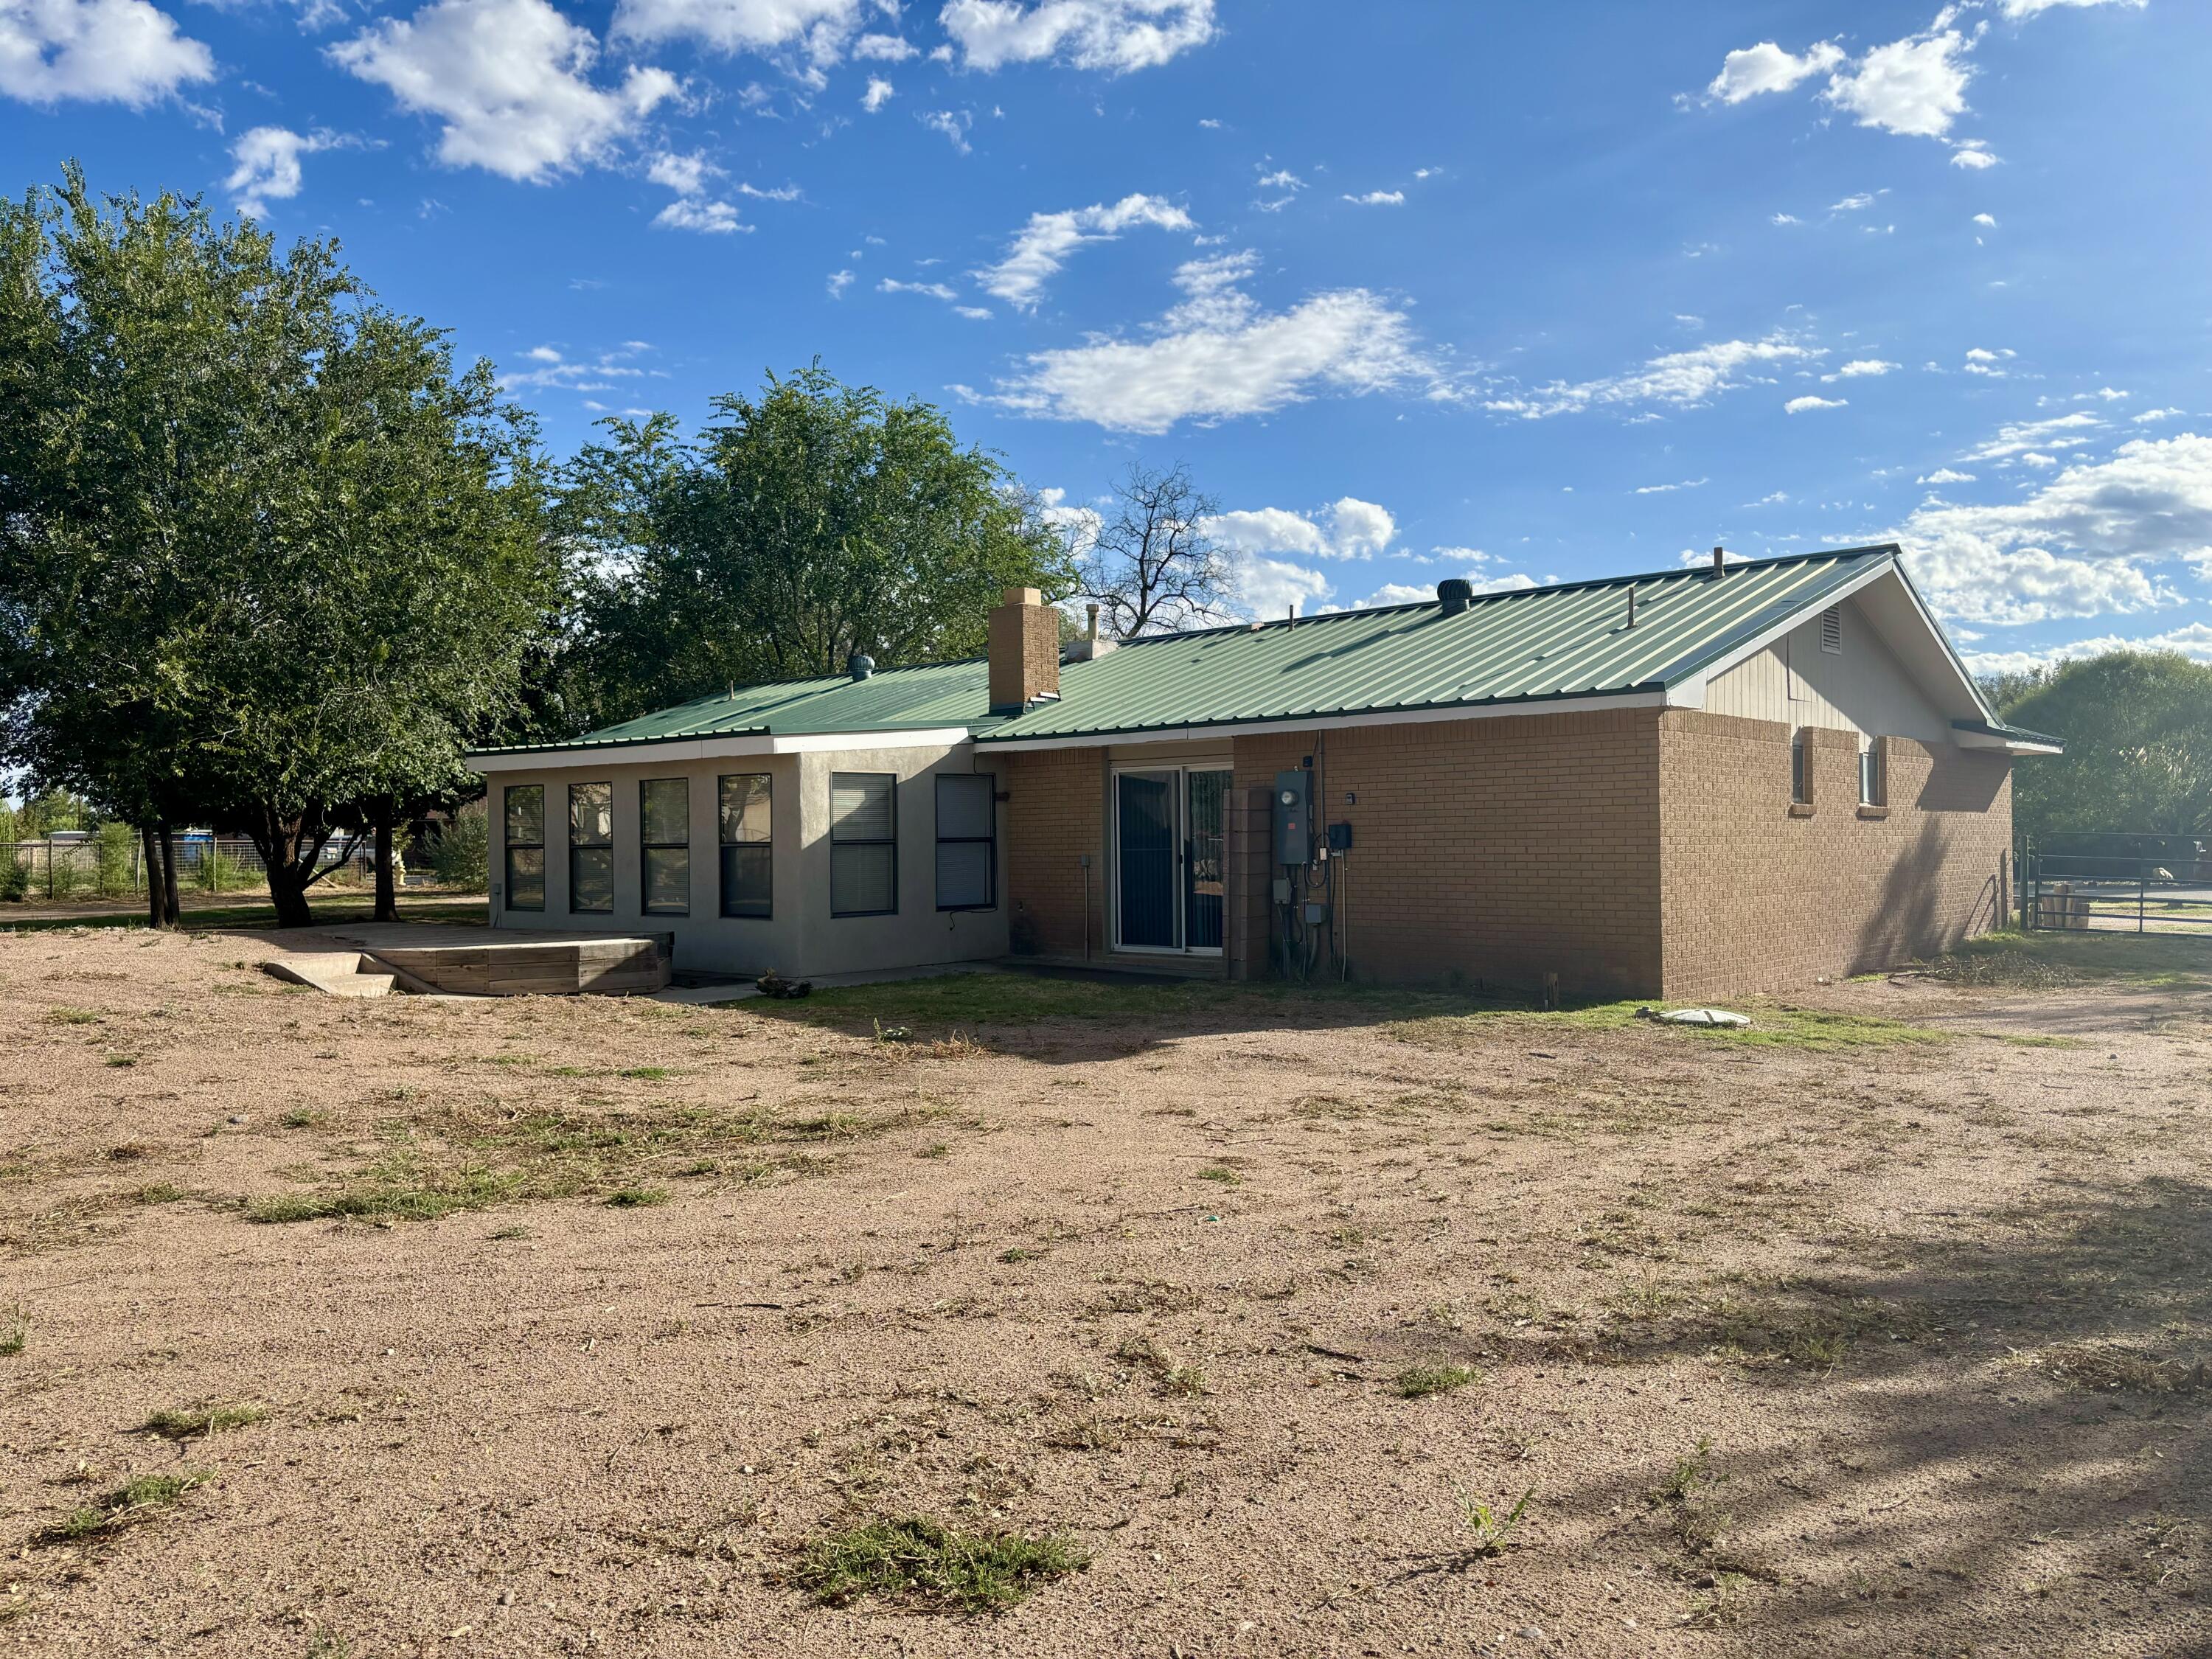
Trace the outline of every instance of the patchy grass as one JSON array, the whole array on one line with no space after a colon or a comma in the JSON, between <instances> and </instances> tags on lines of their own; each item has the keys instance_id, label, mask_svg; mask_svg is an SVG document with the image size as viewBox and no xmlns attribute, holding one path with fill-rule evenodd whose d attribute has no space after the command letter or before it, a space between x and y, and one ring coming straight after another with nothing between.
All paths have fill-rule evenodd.
<instances>
[{"instance_id":1,"label":"patchy grass","mask_svg":"<svg viewBox=\"0 0 2212 1659\"><path fill-rule=\"evenodd\" d=\"M976 1614L1000 1612L1016 1604L1048 1583L1089 1565L1085 1553L1066 1534L963 1534L927 1517L912 1516L880 1520L805 1543L786 1577L823 1605L843 1606L871 1595L915 1606Z\"/></svg>"},{"instance_id":2,"label":"patchy grass","mask_svg":"<svg viewBox=\"0 0 2212 1659\"><path fill-rule=\"evenodd\" d=\"M27 1344L29 1322L27 1310L19 1303L0 1310L0 1357L14 1357L23 1353Z\"/></svg>"},{"instance_id":3,"label":"patchy grass","mask_svg":"<svg viewBox=\"0 0 2212 1659\"><path fill-rule=\"evenodd\" d=\"M410 1150L403 1148L374 1163L357 1176L340 1185L311 1192L273 1194L249 1200L244 1214L250 1222L273 1224L348 1218L428 1220L463 1211L479 1209L516 1195L523 1184L520 1174L473 1164L447 1172Z\"/></svg>"},{"instance_id":4,"label":"patchy grass","mask_svg":"<svg viewBox=\"0 0 2212 1659\"><path fill-rule=\"evenodd\" d=\"M1391 1382L1395 1392L1402 1398L1415 1399L1458 1389L1480 1381L1482 1374L1474 1367L1453 1364L1411 1365L1400 1371Z\"/></svg>"},{"instance_id":5,"label":"patchy grass","mask_svg":"<svg viewBox=\"0 0 2212 1659\"><path fill-rule=\"evenodd\" d=\"M669 1194L665 1189L655 1188L622 1188L608 1194L605 1201L609 1207L626 1208L654 1206L665 1204L669 1200Z\"/></svg>"},{"instance_id":6,"label":"patchy grass","mask_svg":"<svg viewBox=\"0 0 2212 1659\"><path fill-rule=\"evenodd\" d=\"M1231 1169L1217 1165L1201 1169L1197 1173L1197 1178L1230 1186L1243 1185L1243 1176Z\"/></svg>"},{"instance_id":7,"label":"patchy grass","mask_svg":"<svg viewBox=\"0 0 2212 1659\"><path fill-rule=\"evenodd\" d=\"M253 1401L155 1410L141 1426L141 1431L173 1440L203 1437L242 1427L264 1420L269 1415L265 1407Z\"/></svg>"},{"instance_id":8,"label":"patchy grass","mask_svg":"<svg viewBox=\"0 0 2212 1659\"><path fill-rule=\"evenodd\" d=\"M2039 1358L2039 1367L2055 1379L2075 1388L2100 1392L2123 1392L2150 1395L2201 1393L2212 1389L2212 1368L2203 1360L2189 1361L2166 1357L2124 1342L2087 1342L2048 1348Z\"/></svg>"},{"instance_id":9,"label":"patchy grass","mask_svg":"<svg viewBox=\"0 0 2212 1659\"><path fill-rule=\"evenodd\" d=\"M1500 1516L1489 1504L1471 1495L1464 1487L1455 1489L1461 1525L1469 1539L1465 1553L1474 1558L1492 1558L1503 1553L1522 1521L1534 1494L1534 1486L1526 1489L1510 1510Z\"/></svg>"},{"instance_id":10,"label":"patchy grass","mask_svg":"<svg viewBox=\"0 0 2212 1659\"><path fill-rule=\"evenodd\" d=\"M1644 1025L1673 1040L1829 1052L1939 1044L1951 1040L1949 1033L1876 1017L1748 1001L1735 1006L1753 1020L1749 1027L1680 1026L1639 1019L1638 1009L1656 1006L1625 1000L1547 1012L1514 1006L1498 1006L1470 1012L1396 1021L1387 1028L1387 1035L1427 1047L1452 1048L1487 1045L1506 1029L1535 1041L1554 1034L1620 1032Z\"/></svg>"},{"instance_id":11,"label":"patchy grass","mask_svg":"<svg viewBox=\"0 0 2212 1659\"><path fill-rule=\"evenodd\" d=\"M44 1016L45 1023L58 1025L89 1025L100 1024L104 1016L94 1011L74 1007L62 1006L52 1009Z\"/></svg>"},{"instance_id":12,"label":"patchy grass","mask_svg":"<svg viewBox=\"0 0 2212 1659\"><path fill-rule=\"evenodd\" d=\"M46 1543L83 1541L110 1534L150 1518L210 1479L201 1472L187 1470L174 1474L141 1476L91 1502L71 1510L57 1524L40 1535L36 1541Z\"/></svg>"}]
</instances>

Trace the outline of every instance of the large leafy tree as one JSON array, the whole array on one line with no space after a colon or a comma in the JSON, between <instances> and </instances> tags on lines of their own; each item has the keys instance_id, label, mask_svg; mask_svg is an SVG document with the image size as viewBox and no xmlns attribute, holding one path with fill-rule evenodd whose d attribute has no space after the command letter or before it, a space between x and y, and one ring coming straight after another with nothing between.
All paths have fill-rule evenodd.
<instances>
[{"instance_id":1,"label":"large leafy tree","mask_svg":"<svg viewBox=\"0 0 2212 1659\"><path fill-rule=\"evenodd\" d=\"M841 383L817 364L785 377L770 376L757 394L716 398L712 422L689 441L669 416L607 422L607 441L586 447L567 471L561 509L565 538L580 550L579 635L561 664L562 704L574 719L598 725L714 693L732 684L842 672L850 654L866 651L886 665L976 653L985 647L988 614L1007 586L1039 586L1057 597L1073 586L1064 542L994 457L959 443L940 410Z\"/></svg>"},{"instance_id":2,"label":"large leafy tree","mask_svg":"<svg viewBox=\"0 0 2212 1659\"><path fill-rule=\"evenodd\" d=\"M2015 816L2024 831L2148 831L2174 836L2212 837L2212 667L2176 653L2122 651L2077 660L1995 685L2000 711L2009 723L2064 738L2066 754L2022 764L2014 774Z\"/></svg>"},{"instance_id":3,"label":"large leafy tree","mask_svg":"<svg viewBox=\"0 0 2212 1659\"><path fill-rule=\"evenodd\" d=\"M559 585L558 559L543 525L541 469L529 420L499 397L487 365L457 374L441 332L380 307L325 242L300 242L286 255L252 225L216 225L196 199L95 201L74 168L59 189L0 207L0 354L23 348L0 382L0 624L11 757L140 823L205 812L251 835L264 858L280 923L301 926L331 841L465 786L462 747L516 706L523 657L539 639Z\"/></svg>"}]
</instances>

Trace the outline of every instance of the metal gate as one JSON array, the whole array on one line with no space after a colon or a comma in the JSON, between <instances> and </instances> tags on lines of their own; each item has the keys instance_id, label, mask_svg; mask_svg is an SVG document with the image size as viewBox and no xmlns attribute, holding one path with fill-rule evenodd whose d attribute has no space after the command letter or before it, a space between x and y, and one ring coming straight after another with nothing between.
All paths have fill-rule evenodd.
<instances>
[{"instance_id":1,"label":"metal gate","mask_svg":"<svg viewBox=\"0 0 2212 1659\"><path fill-rule=\"evenodd\" d=\"M2027 929L2207 935L2212 926L2212 838L2139 832L2050 832L2028 840L2019 858L2021 925Z\"/></svg>"}]
</instances>

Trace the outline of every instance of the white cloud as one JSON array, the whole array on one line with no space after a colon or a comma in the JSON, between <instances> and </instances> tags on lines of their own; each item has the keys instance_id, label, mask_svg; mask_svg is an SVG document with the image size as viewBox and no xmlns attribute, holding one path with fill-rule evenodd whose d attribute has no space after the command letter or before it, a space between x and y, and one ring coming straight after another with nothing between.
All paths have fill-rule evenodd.
<instances>
[{"instance_id":1,"label":"white cloud","mask_svg":"<svg viewBox=\"0 0 2212 1659\"><path fill-rule=\"evenodd\" d=\"M2107 635L2037 649L1964 653L1964 659L1971 672L1981 676L2047 667L2063 660L2100 655L2114 651L2173 652L2205 662L2212 662L2212 624L2193 623L2158 635L2134 637Z\"/></svg>"},{"instance_id":2,"label":"white cloud","mask_svg":"<svg viewBox=\"0 0 2212 1659\"><path fill-rule=\"evenodd\" d=\"M1032 215L1027 224L1016 234L1001 262L975 273L985 289L1018 308L1033 308L1042 298L1045 284L1062 269L1069 255L1085 243L1115 239L1122 230L1140 225L1179 232L1194 229L1194 222L1183 209L1160 198L1134 192L1113 204Z\"/></svg>"},{"instance_id":3,"label":"white cloud","mask_svg":"<svg viewBox=\"0 0 2212 1659\"><path fill-rule=\"evenodd\" d=\"M2101 428L2104 423L2099 417L2083 410L2040 421L2008 423L2000 428L1997 436L1961 457L1967 461L2000 460L2036 450L2059 450L2082 447L2090 441L2082 430Z\"/></svg>"},{"instance_id":4,"label":"white cloud","mask_svg":"<svg viewBox=\"0 0 2212 1659\"><path fill-rule=\"evenodd\" d=\"M349 142L336 134L320 130L304 135L281 127L259 125L244 133L230 148L234 167L223 183L239 212L255 220L267 217L267 201L297 197L304 181L300 156L337 147Z\"/></svg>"},{"instance_id":5,"label":"white cloud","mask_svg":"<svg viewBox=\"0 0 2212 1659\"><path fill-rule=\"evenodd\" d=\"M1856 65L1832 76L1824 97L1857 118L1858 124L1905 136L1942 137L1966 107L1965 90L1972 71L1963 59L1972 43L1954 28L1945 28L1920 36L1905 38L1873 49Z\"/></svg>"},{"instance_id":6,"label":"white cloud","mask_svg":"<svg viewBox=\"0 0 2212 1659\"><path fill-rule=\"evenodd\" d=\"M537 367L526 371L501 374L498 381L503 389L532 388L567 390L581 392L611 392L621 389L618 383L643 378L647 372L633 360L650 348L641 342L629 342L586 362L570 361L560 349L547 344L532 348L523 355Z\"/></svg>"},{"instance_id":7,"label":"white cloud","mask_svg":"<svg viewBox=\"0 0 2212 1659\"><path fill-rule=\"evenodd\" d=\"M1802 412L1847 407L1848 400L1824 398L1816 395L1807 394L1789 400L1784 405L1785 413L1794 415Z\"/></svg>"},{"instance_id":8,"label":"white cloud","mask_svg":"<svg viewBox=\"0 0 2212 1659\"><path fill-rule=\"evenodd\" d=\"M1829 210L1832 213L1860 211L1873 205L1875 200L1874 193L1860 192L1844 198L1832 204Z\"/></svg>"},{"instance_id":9,"label":"white cloud","mask_svg":"<svg viewBox=\"0 0 2212 1659\"><path fill-rule=\"evenodd\" d=\"M1830 70L1843 61L1843 51L1832 42L1817 42L1801 57L1794 56L1771 41L1762 41L1750 47L1730 52L1724 59L1722 70L1706 88L1707 97L1732 106L1763 94L1788 91L1813 76Z\"/></svg>"},{"instance_id":10,"label":"white cloud","mask_svg":"<svg viewBox=\"0 0 2212 1659\"><path fill-rule=\"evenodd\" d=\"M826 287L829 296L834 300L842 298L844 293L855 279L855 273L848 269L830 273L826 279Z\"/></svg>"},{"instance_id":11,"label":"white cloud","mask_svg":"<svg viewBox=\"0 0 2212 1659\"><path fill-rule=\"evenodd\" d=\"M834 61L861 21L865 0L618 0L611 32L614 38L656 45L685 38L726 54L790 47L803 50L818 63Z\"/></svg>"},{"instance_id":12,"label":"white cloud","mask_svg":"<svg viewBox=\"0 0 2212 1659\"><path fill-rule=\"evenodd\" d=\"M714 198L712 182L721 176L720 169L708 161L702 153L684 155L665 152L654 156L647 172L651 181L675 192L678 199L662 209L653 222L657 227L710 234L749 233L753 228L742 222L732 204ZM748 194L772 197L774 193L749 190Z\"/></svg>"},{"instance_id":13,"label":"white cloud","mask_svg":"<svg viewBox=\"0 0 2212 1659\"><path fill-rule=\"evenodd\" d=\"M896 93L891 82L877 76L869 76L861 102L863 109L869 113L878 112Z\"/></svg>"},{"instance_id":14,"label":"white cloud","mask_svg":"<svg viewBox=\"0 0 2212 1659\"><path fill-rule=\"evenodd\" d=\"M1989 149L1984 142L1978 140L1961 141L1954 149L1949 160L1952 166L1971 170L1982 170L1999 165L1999 158Z\"/></svg>"},{"instance_id":15,"label":"white cloud","mask_svg":"<svg viewBox=\"0 0 2212 1659\"><path fill-rule=\"evenodd\" d=\"M1697 479L1636 487L1633 493L1640 495L1669 493L1703 487L1710 482L1709 477L1701 477Z\"/></svg>"},{"instance_id":16,"label":"white cloud","mask_svg":"<svg viewBox=\"0 0 2212 1659\"><path fill-rule=\"evenodd\" d=\"M1998 0L2002 15L2011 19L2020 19L2032 16L2058 6L2087 7L2105 3L2117 3L2134 9L2142 9L2148 0Z\"/></svg>"},{"instance_id":17,"label":"white cloud","mask_svg":"<svg viewBox=\"0 0 2212 1659\"><path fill-rule=\"evenodd\" d=\"M1380 505L1346 496L1317 514L1272 507L1224 513L1204 520L1204 528L1225 546L1245 554L1283 553L1322 559L1364 559L1386 551L1397 532L1394 516Z\"/></svg>"},{"instance_id":18,"label":"white cloud","mask_svg":"<svg viewBox=\"0 0 2212 1659\"><path fill-rule=\"evenodd\" d=\"M1942 467L1917 478L1915 482L1925 485L1937 485L1975 482L1977 475L1947 467Z\"/></svg>"},{"instance_id":19,"label":"white cloud","mask_svg":"<svg viewBox=\"0 0 2212 1659\"><path fill-rule=\"evenodd\" d=\"M1187 263L1176 276L1187 297L1137 339L1103 338L1073 348L1031 354L1024 371L983 400L1035 417L1092 422L1113 430L1164 434L1181 420L1215 421L1269 411L1328 390L1358 395L1417 383L1442 396L1442 376L1418 349L1407 314L1366 289L1324 291L1282 313L1267 313L1237 285L1255 270L1255 258L1248 253Z\"/></svg>"},{"instance_id":20,"label":"white cloud","mask_svg":"<svg viewBox=\"0 0 2212 1659\"><path fill-rule=\"evenodd\" d=\"M1758 378L1758 369L1815 361L1826 353L1779 332L1759 340L1717 342L1650 358L1638 369L1618 376L1578 383L1555 382L1527 392L1487 399L1486 409L1532 419L1607 406L1655 404L1681 408L1698 405Z\"/></svg>"},{"instance_id":21,"label":"white cloud","mask_svg":"<svg viewBox=\"0 0 2212 1659\"><path fill-rule=\"evenodd\" d=\"M963 305L956 305L953 308L957 315L969 320L988 320L994 314L987 307Z\"/></svg>"},{"instance_id":22,"label":"white cloud","mask_svg":"<svg viewBox=\"0 0 2212 1659\"><path fill-rule=\"evenodd\" d=\"M933 111L919 112L916 118L927 128L946 137L958 153L964 155L972 150L966 134L973 118L964 112Z\"/></svg>"},{"instance_id":23,"label":"white cloud","mask_svg":"<svg viewBox=\"0 0 2212 1659\"><path fill-rule=\"evenodd\" d=\"M2212 438L2185 434L2166 441L2133 440L2106 460L2071 465L2022 500L1992 505L1924 504L1907 519L1900 537L1913 551L1915 569L1940 607L1967 621L2008 624L2149 609L2178 599L2150 566L2185 560L2212 574Z\"/></svg>"},{"instance_id":24,"label":"white cloud","mask_svg":"<svg viewBox=\"0 0 2212 1659\"><path fill-rule=\"evenodd\" d=\"M359 78L387 87L404 109L440 117L445 124L437 154L448 166L478 166L511 179L537 182L596 159L634 131L645 114L678 91L677 81L665 70L632 66L619 89L598 87L585 78L599 55L598 44L589 30L571 23L544 0L436 0L408 20L386 19L328 52L331 59Z\"/></svg>"},{"instance_id":25,"label":"white cloud","mask_svg":"<svg viewBox=\"0 0 2212 1659\"><path fill-rule=\"evenodd\" d=\"M1295 605L1302 611L1311 611L1316 602L1331 598L1334 588L1322 572L1288 562L1257 556L1245 555L1232 558L1231 579L1237 596L1248 615L1261 617L1282 617Z\"/></svg>"},{"instance_id":26,"label":"white cloud","mask_svg":"<svg viewBox=\"0 0 2212 1659\"><path fill-rule=\"evenodd\" d=\"M1977 225L1985 228L1993 228L1996 227L1997 222L1993 216L1986 212L1975 214L1972 222Z\"/></svg>"},{"instance_id":27,"label":"white cloud","mask_svg":"<svg viewBox=\"0 0 2212 1659\"><path fill-rule=\"evenodd\" d=\"M1386 191L1376 189L1360 195L1346 194L1341 198L1346 202L1360 205L1393 205L1402 204L1406 198L1403 191Z\"/></svg>"},{"instance_id":28,"label":"white cloud","mask_svg":"<svg viewBox=\"0 0 2212 1659\"><path fill-rule=\"evenodd\" d=\"M857 59L887 62L905 61L919 55L918 49L903 37L878 33L863 33L852 44L851 55Z\"/></svg>"},{"instance_id":29,"label":"white cloud","mask_svg":"<svg viewBox=\"0 0 2212 1659\"><path fill-rule=\"evenodd\" d=\"M1784 212L1778 212L1771 216L1771 222L1778 226L1792 226L1800 224L1802 221L1795 216Z\"/></svg>"},{"instance_id":30,"label":"white cloud","mask_svg":"<svg viewBox=\"0 0 2212 1659\"><path fill-rule=\"evenodd\" d=\"M1294 191L1305 188L1304 181L1286 169L1280 169L1260 177L1256 182L1260 189L1276 189Z\"/></svg>"},{"instance_id":31,"label":"white cloud","mask_svg":"<svg viewBox=\"0 0 2212 1659\"><path fill-rule=\"evenodd\" d=\"M1056 487L1040 489L1037 493L1042 518L1064 537L1072 556L1080 557L1091 551L1103 526L1103 514L1094 507L1067 504L1066 490Z\"/></svg>"},{"instance_id":32,"label":"white cloud","mask_svg":"<svg viewBox=\"0 0 2212 1659\"><path fill-rule=\"evenodd\" d=\"M2186 412L2177 408L2155 408L2141 412L2131 417L2134 423L2141 424L2159 422L2182 416Z\"/></svg>"},{"instance_id":33,"label":"white cloud","mask_svg":"<svg viewBox=\"0 0 2212 1659\"><path fill-rule=\"evenodd\" d=\"M1848 378L1885 375L1900 368L1900 364L1877 359L1856 359L1844 363L1836 372L1839 377Z\"/></svg>"},{"instance_id":34,"label":"white cloud","mask_svg":"<svg viewBox=\"0 0 2212 1659\"><path fill-rule=\"evenodd\" d=\"M913 293L951 302L957 298L957 291L945 284L936 283L910 283L887 277L878 283L877 291L886 294Z\"/></svg>"},{"instance_id":35,"label":"white cloud","mask_svg":"<svg viewBox=\"0 0 2212 1659\"><path fill-rule=\"evenodd\" d=\"M189 83L213 79L216 62L207 46L180 34L173 17L143 0L0 0L0 94L39 106L73 100L143 106Z\"/></svg>"},{"instance_id":36,"label":"white cloud","mask_svg":"<svg viewBox=\"0 0 2212 1659\"><path fill-rule=\"evenodd\" d=\"M1028 5L1015 0L948 0L939 20L969 68L991 71L1010 64L1054 60L1083 69L1120 74L1165 64L1180 52L1206 44L1215 33L1213 0L1042 0Z\"/></svg>"}]
</instances>

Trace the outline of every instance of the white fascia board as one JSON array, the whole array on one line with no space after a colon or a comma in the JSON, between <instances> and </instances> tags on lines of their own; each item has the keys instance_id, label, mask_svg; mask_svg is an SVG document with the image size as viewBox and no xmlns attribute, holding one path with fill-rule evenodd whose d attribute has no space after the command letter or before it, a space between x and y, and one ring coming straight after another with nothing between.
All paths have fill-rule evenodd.
<instances>
[{"instance_id":1,"label":"white fascia board","mask_svg":"<svg viewBox=\"0 0 2212 1659\"><path fill-rule=\"evenodd\" d=\"M1958 731L1954 732L1954 742L1962 749L2002 752L2014 756L2042 756L2062 755L2065 752L2063 746L2043 744L1992 734Z\"/></svg>"},{"instance_id":2,"label":"white fascia board","mask_svg":"<svg viewBox=\"0 0 2212 1659\"><path fill-rule=\"evenodd\" d=\"M753 733L686 739L473 754L465 757L465 765L477 775L516 771L566 769L586 766L678 763L704 760L844 750L951 747L969 739L969 727L952 726L915 730L777 735Z\"/></svg>"},{"instance_id":3,"label":"white fascia board","mask_svg":"<svg viewBox=\"0 0 2212 1659\"><path fill-rule=\"evenodd\" d=\"M987 736L978 740L979 752L1018 752L1163 743L1199 742L1247 735L1338 730L1492 718L1508 718L1667 706L1667 694L1656 690L1613 695L1521 701L1516 702L1433 707L1346 715L1310 715L1176 727L1122 729L1098 732L997 740Z\"/></svg>"}]
</instances>

